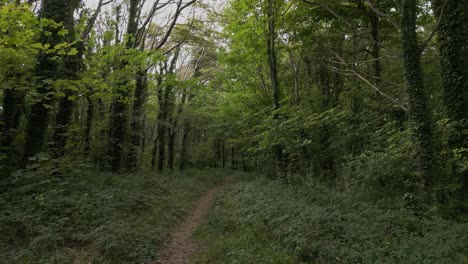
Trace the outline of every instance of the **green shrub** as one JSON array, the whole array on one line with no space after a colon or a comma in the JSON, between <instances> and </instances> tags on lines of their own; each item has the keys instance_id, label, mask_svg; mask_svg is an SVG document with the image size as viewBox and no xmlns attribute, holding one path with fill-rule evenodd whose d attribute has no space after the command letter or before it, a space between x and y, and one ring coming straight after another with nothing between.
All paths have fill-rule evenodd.
<instances>
[{"instance_id":1,"label":"green shrub","mask_svg":"<svg viewBox=\"0 0 468 264\"><path fill-rule=\"evenodd\" d=\"M199 232L201 237L214 241L209 250L198 258L198 263L409 263L463 263L468 254L468 225L447 221L434 217L413 215L410 211L394 205L384 206L363 202L349 195L318 185L311 184L306 187L287 186L278 182L270 182L262 180L241 183L229 189L218 199L208 220ZM255 245L260 245L268 250L257 249ZM269 260L271 256L276 256L273 262ZM258 259L254 262L249 262L249 259ZM216 258L222 261L215 262Z\"/></svg>"},{"instance_id":2,"label":"green shrub","mask_svg":"<svg viewBox=\"0 0 468 264\"><path fill-rule=\"evenodd\" d=\"M222 179L220 171L191 171L181 174L176 173L164 175L146 174L124 175L115 175L96 172L86 169L78 170L75 163L72 169L66 164L54 164L48 158L44 158L39 164L14 174L11 181L2 186L3 191L0 195L0 263L90 263L149 263L157 257L159 247L166 238L168 229L183 216L185 211L192 206L192 202L211 185Z\"/></svg>"}]
</instances>

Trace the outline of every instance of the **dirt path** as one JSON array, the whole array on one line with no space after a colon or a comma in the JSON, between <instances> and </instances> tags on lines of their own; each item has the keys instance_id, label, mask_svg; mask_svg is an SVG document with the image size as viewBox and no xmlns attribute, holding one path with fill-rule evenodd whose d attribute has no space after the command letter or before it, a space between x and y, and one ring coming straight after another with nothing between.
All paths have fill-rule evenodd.
<instances>
[{"instance_id":1,"label":"dirt path","mask_svg":"<svg viewBox=\"0 0 468 264\"><path fill-rule=\"evenodd\" d=\"M156 263L157 264L189 264L192 256L200 246L200 244L192 239L192 235L207 214L215 194L223 190L230 178L226 178L223 182L213 187L198 200L192 210L186 217L180 225L173 229L169 236L169 241L163 248L160 256Z\"/></svg>"}]
</instances>

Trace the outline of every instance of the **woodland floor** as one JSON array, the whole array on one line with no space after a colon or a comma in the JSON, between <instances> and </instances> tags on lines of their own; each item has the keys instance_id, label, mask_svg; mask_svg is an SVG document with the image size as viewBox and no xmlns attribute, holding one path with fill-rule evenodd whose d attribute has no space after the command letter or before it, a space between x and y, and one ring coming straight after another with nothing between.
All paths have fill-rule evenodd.
<instances>
[{"instance_id":1,"label":"woodland floor","mask_svg":"<svg viewBox=\"0 0 468 264\"><path fill-rule=\"evenodd\" d=\"M171 231L168 242L164 246L160 256L156 263L157 264L185 264L190 263L192 256L202 247L201 243L194 240L193 237L194 232L201 223L207 214L210 208L210 206L216 194L223 190L231 178L226 177L223 182L211 188L196 202L194 207L187 215L182 222Z\"/></svg>"}]
</instances>

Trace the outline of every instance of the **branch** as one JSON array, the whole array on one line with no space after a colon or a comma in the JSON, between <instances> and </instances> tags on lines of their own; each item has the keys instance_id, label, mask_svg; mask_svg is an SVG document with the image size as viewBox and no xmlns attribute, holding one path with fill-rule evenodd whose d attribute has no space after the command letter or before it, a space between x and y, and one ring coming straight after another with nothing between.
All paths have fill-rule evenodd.
<instances>
[{"instance_id":1,"label":"branch","mask_svg":"<svg viewBox=\"0 0 468 264\"><path fill-rule=\"evenodd\" d=\"M92 29L103 6L110 4L114 0L110 0L106 2L103 1L105 0L100 0L96 9L92 16L89 19L86 27L81 36L81 39L82 41L86 41L87 40Z\"/></svg>"},{"instance_id":2,"label":"branch","mask_svg":"<svg viewBox=\"0 0 468 264\"><path fill-rule=\"evenodd\" d=\"M188 36L186 35L185 34L184 38L183 38L175 45L165 52L164 51L163 55L166 55L176 48L178 48L180 46L187 40ZM189 26L188 32L189 30L189 33L194 26L194 21L192 20ZM153 47L152 48L153 50Z\"/></svg>"},{"instance_id":3,"label":"branch","mask_svg":"<svg viewBox=\"0 0 468 264\"><path fill-rule=\"evenodd\" d=\"M408 112L408 108L404 106L396 99L387 94L382 91L375 85L361 74L355 70L348 67L346 61L339 56L340 55L335 54L336 58L340 61L338 62L334 62L345 65L347 71L352 73L352 74L356 76L367 84L381 95L389 100L395 104L406 112Z\"/></svg>"},{"instance_id":4,"label":"branch","mask_svg":"<svg viewBox=\"0 0 468 264\"><path fill-rule=\"evenodd\" d=\"M424 52L428 45L435 35L438 30L439 30L445 9L446 5L448 0L445 0L445 1L440 12L440 13L437 24L431 33L426 41L421 45L420 49L420 53Z\"/></svg>"},{"instance_id":5,"label":"branch","mask_svg":"<svg viewBox=\"0 0 468 264\"><path fill-rule=\"evenodd\" d=\"M378 9L370 0L366 0L366 2L373 11L379 16L387 20L395 27L398 32L400 32L400 28L401 28L399 24L389 16Z\"/></svg>"},{"instance_id":6,"label":"branch","mask_svg":"<svg viewBox=\"0 0 468 264\"><path fill-rule=\"evenodd\" d=\"M328 6L328 4L306 0L302 0L303 2L308 4L311 5L317 5L324 8L334 16L339 19L344 23L350 27L356 30L358 30L357 28L348 22L348 20L338 14L332 9Z\"/></svg>"},{"instance_id":7,"label":"branch","mask_svg":"<svg viewBox=\"0 0 468 264\"><path fill-rule=\"evenodd\" d=\"M166 55L170 53L175 49L178 48L185 42L186 38L184 38L175 45L163 53L163 55Z\"/></svg>"},{"instance_id":8,"label":"branch","mask_svg":"<svg viewBox=\"0 0 468 264\"><path fill-rule=\"evenodd\" d=\"M177 48L175 51L174 55L170 63L169 70L168 74L169 73L171 74L174 73L176 65L176 63L180 54L180 48Z\"/></svg>"},{"instance_id":9,"label":"branch","mask_svg":"<svg viewBox=\"0 0 468 264\"><path fill-rule=\"evenodd\" d=\"M171 25L170 25L168 30L165 35L161 41L155 48L155 50L159 50L167 41L172 31L175 26L178 19L182 11L196 2L196 0L192 0L184 5L182 5L182 1L184 0L180 0L177 6L177 10L172 21Z\"/></svg>"},{"instance_id":10,"label":"branch","mask_svg":"<svg viewBox=\"0 0 468 264\"><path fill-rule=\"evenodd\" d=\"M376 85L372 84L372 83L357 72L354 70L349 70L352 72L359 78L369 85L381 95L388 99L397 105L406 112L408 112L408 109L404 106L399 103L398 100L397 100L381 91Z\"/></svg>"}]
</instances>

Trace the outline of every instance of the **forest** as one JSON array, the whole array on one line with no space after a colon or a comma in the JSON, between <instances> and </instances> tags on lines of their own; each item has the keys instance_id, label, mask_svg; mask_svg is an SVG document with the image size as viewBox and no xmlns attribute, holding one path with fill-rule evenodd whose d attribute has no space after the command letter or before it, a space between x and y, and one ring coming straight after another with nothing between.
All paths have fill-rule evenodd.
<instances>
[{"instance_id":1,"label":"forest","mask_svg":"<svg viewBox=\"0 0 468 264\"><path fill-rule=\"evenodd\" d=\"M0 263L192 263L199 264L404 263L468 264L468 17L468 0L0 0Z\"/></svg>"}]
</instances>

